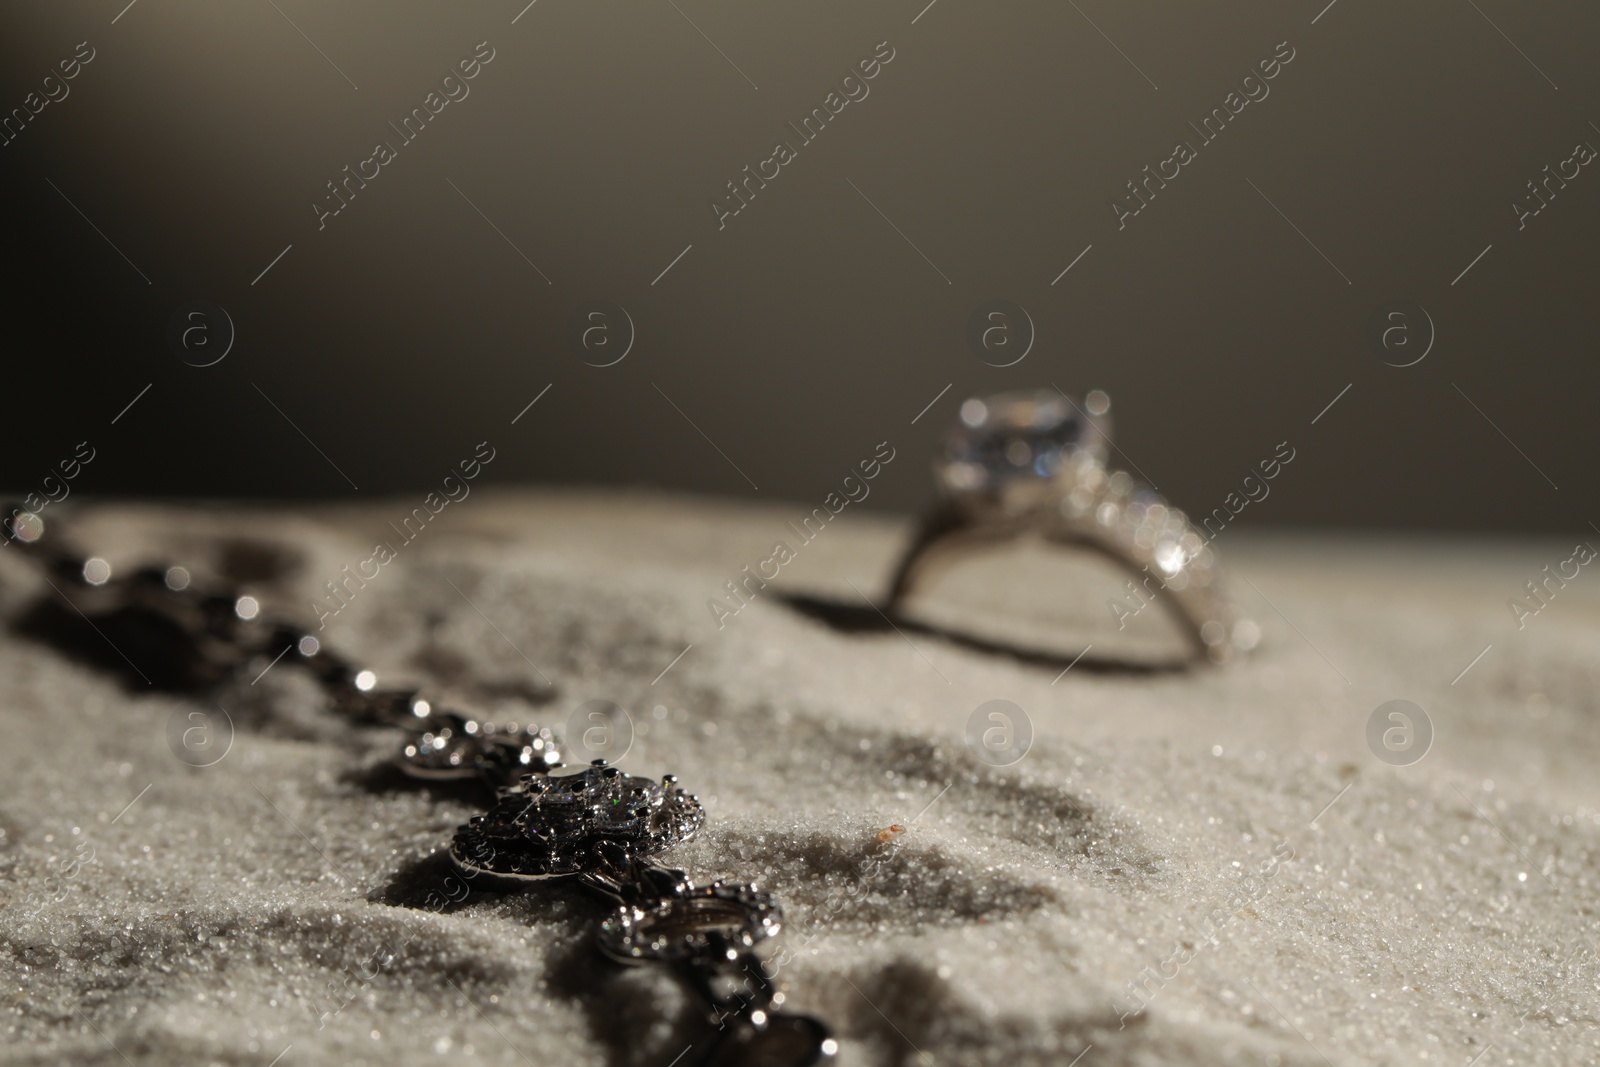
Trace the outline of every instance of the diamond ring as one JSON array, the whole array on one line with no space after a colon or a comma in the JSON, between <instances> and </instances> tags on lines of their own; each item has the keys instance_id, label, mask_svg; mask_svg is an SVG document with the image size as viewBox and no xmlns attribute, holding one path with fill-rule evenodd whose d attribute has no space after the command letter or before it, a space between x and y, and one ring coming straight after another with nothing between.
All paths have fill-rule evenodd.
<instances>
[{"instance_id":1,"label":"diamond ring","mask_svg":"<svg viewBox=\"0 0 1600 1067\"><path fill-rule=\"evenodd\" d=\"M1206 535L1155 491L1107 465L1111 442L1110 399L1103 391L1091 391L1079 403L1054 389L969 398L960 408L960 421L947 435L935 472L943 498L923 519L895 570L887 609L892 616L939 566L978 549L1034 534L1051 543L1089 548L1106 556L1130 573L1139 604L1161 599L1178 619L1196 654L1220 663L1255 645L1260 635L1255 623L1239 615L1221 587L1217 556Z\"/></svg>"}]
</instances>

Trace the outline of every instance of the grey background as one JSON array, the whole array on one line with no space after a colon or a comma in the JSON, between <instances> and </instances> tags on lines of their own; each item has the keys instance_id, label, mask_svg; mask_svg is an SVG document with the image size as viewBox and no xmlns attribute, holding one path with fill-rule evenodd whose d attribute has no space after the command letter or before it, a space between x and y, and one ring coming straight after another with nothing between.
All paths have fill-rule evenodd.
<instances>
[{"instance_id":1,"label":"grey background","mask_svg":"<svg viewBox=\"0 0 1600 1067\"><path fill-rule=\"evenodd\" d=\"M1297 456L1239 523L1586 533L1593 518L1595 255L1600 179L1589 166L1520 232L1510 204L1581 140L1600 145L1593 53L1600 10L1573 2L1068 3L895 0L778 5L711 0L430 4L97 2L6 5L0 37L0 108L12 109L83 39L98 55L0 156L12 280L4 288L8 430L0 486L27 492L85 438L99 453L72 491L92 495L360 497L427 490L484 438L499 449L488 481L652 486L814 504L881 440L900 450L866 506L913 510L932 495L925 462L965 394L1051 384L1112 394L1120 447L1179 507L1208 513L1285 439ZM796 160L720 232L709 203L885 40L896 57ZM1296 57L1199 157L1120 232L1107 205L1286 40ZM309 206L465 57L487 39L496 58L325 230ZM1017 366L987 367L966 345L967 316L997 297L1028 309L1038 341ZM1423 305L1439 332L1428 358L1405 369L1385 366L1363 336L1373 313L1392 299ZM190 298L226 307L239 336L225 361L186 367L166 345L167 318ZM565 343L571 319L596 298L626 307L638 341L616 367L587 367Z\"/></svg>"}]
</instances>

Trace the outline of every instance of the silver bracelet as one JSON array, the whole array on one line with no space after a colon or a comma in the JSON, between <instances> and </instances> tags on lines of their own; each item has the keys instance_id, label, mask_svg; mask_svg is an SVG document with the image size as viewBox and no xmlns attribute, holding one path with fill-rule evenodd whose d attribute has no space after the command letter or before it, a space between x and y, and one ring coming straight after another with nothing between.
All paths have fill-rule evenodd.
<instances>
[{"instance_id":1,"label":"silver bracelet","mask_svg":"<svg viewBox=\"0 0 1600 1067\"><path fill-rule=\"evenodd\" d=\"M356 668L302 628L263 615L258 601L227 582L202 580L181 567L146 567L116 578L106 560L76 554L32 512L10 506L0 521L0 538L33 559L57 593L65 586L79 594L71 603L110 645L138 649L146 679L167 689L192 690L215 686L255 658L294 650L283 658L311 672L340 714L361 725L401 729L407 735L393 761L407 776L420 781L479 781L495 793L492 807L457 829L448 856L462 877L512 891L559 878L575 881L613 906L596 931L602 953L624 964L660 963L674 970L716 1030L694 1063L707 1067L743 1064L806 1067L834 1060L838 1046L828 1027L812 1017L780 1011L787 996L757 949L782 929L782 910L771 896L748 882L695 885L684 871L658 863L658 855L693 838L704 823L704 808L669 775L658 781L624 773L604 760L576 768L563 764L561 742L547 727L497 723L434 706L413 688L379 689L375 672Z\"/></svg>"}]
</instances>

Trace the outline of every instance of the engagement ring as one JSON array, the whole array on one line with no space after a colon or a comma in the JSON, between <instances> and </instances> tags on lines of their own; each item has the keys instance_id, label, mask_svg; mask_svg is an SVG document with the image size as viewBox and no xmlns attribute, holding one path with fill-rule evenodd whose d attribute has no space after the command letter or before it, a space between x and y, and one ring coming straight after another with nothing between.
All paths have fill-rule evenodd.
<instances>
[{"instance_id":1,"label":"engagement ring","mask_svg":"<svg viewBox=\"0 0 1600 1067\"><path fill-rule=\"evenodd\" d=\"M1100 552L1130 573L1134 609L1157 599L1165 603L1192 642L1195 652L1219 663L1256 644L1260 633L1254 621L1240 617L1221 587L1217 556L1205 534L1153 489L1107 466L1111 446L1110 398L1100 390L1090 391L1080 403L1053 389L968 399L961 406L959 423L949 432L935 470L943 498L923 519L894 574L887 610L893 616L938 567L975 551L1032 534L1054 544L1081 546Z\"/></svg>"}]
</instances>

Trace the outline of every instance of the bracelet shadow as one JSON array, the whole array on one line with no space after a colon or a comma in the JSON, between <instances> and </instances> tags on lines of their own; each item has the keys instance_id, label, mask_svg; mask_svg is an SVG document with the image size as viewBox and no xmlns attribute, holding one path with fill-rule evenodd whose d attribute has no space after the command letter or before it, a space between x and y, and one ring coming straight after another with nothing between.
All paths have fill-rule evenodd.
<instances>
[{"instance_id":1,"label":"bracelet shadow","mask_svg":"<svg viewBox=\"0 0 1600 1067\"><path fill-rule=\"evenodd\" d=\"M507 898L514 898L517 921L561 927L561 935L546 938L542 984L553 997L566 1000L582 1012L606 1067L658 1067L688 1046L708 1049L715 1031L701 1016L667 967L631 967L608 959L595 948L595 927L614 909L570 879L553 880L532 889L459 872L443 849L402 863L388 883L368 895L368 902L447 916L473 906L492 905L500 909ZM477 975L477 981L493 981L489 975Z\"/></svg>"},{"instance_id":2,"label":"bracelet shadow","mask_svg":"<svg viewBox=\"0 0 1600 1067\"><path fill-rule=\"evenodd\" d=\"M161 615L132 607L97 616L97 622L79 613L72 603L50 595L36 599L12 619L7 627L13 635L45 645L76 663L115 678L126 689L133 692L154 690L173 693L199 693L215 687L226 677L220 672L207 671L177 628Z\"/></svg>"},{"instance_id":3,"label":"bracelet shadow","mask_svg":"<svg viewBox=\"0 0 1600 1067\"><path fill-rule=\"evenodd\" d=\"M1090 653L1087 649L1076 656L990 639L897 615L889 616L870 604L860 604L804 593L779 593L776 599L801 615L844 635L902 633L932 637L971 651L1007 658L1026 666L1058 674L1069 667L1088 673L1111 675L1143 676L1184 672L1194 666L1190 658L1147 660Z\"/></svg>"},{"instance_id":4,"label":"bracelet shadow","mask_svg":"<svg viewBox=\"0 0 1600 1067\"><path fill-rule=\"evenodd\" d=\"M593 929L598 919L579 936L553 948L546 958L545 978L548 989L578 1006L586 1018L589 1032L601 1048L605 1067L657 1067L683 1057L680 1067L700 1063L717 1033L670 967L659 965L630 966L605 958L595 947Z\"/></svg>"},{"instance_id":5,"label":"bracelet shadow","mask_svg":"<svg viewBox=\"0 0 1600 1067\"><path fill-rule=\"evenodd\" d=\"M361 788L375 795L402 793L424 793L432 801L453 801L486 811L497 800L497 791L493 786L477 777L453 779L426 779L407 774L399 765L397 758L382 758L363 766L356 766L346 770L338 777L341 781Z\"/></svg>"}]
</instances>

